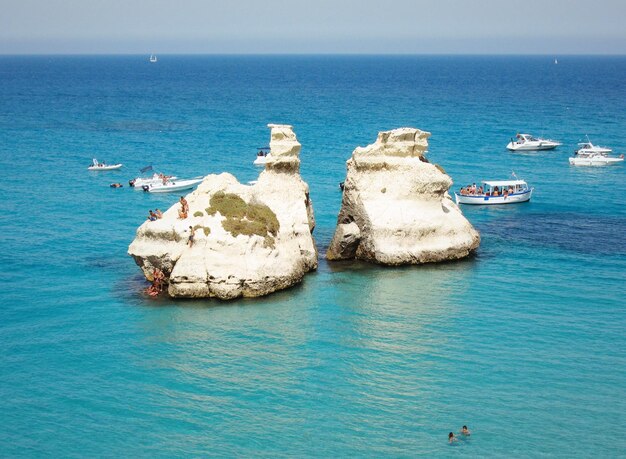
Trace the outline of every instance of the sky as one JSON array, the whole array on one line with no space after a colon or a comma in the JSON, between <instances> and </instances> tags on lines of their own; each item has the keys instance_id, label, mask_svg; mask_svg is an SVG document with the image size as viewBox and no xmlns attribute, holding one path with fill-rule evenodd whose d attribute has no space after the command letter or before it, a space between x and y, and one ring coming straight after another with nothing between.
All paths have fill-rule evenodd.
<instances>
[{"instance_id":1,"label":"sky","mask_svg":"<svg viewBox=\"0 0 626 459\"><path fill-rule=\"evenodd\" d=\"M140 54L145 53L170 54L296 54L300 53L387 54L626 54L626 0L286 0L149 0L0 0L0 54Z\"/></svg>"}]
</instances>

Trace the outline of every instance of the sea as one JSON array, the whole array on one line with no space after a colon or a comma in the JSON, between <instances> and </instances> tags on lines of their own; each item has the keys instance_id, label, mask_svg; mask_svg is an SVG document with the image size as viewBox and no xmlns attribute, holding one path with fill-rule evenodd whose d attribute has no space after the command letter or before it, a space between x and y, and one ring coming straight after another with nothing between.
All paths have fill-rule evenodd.
<instances>
[{"instance_id":1,"label":"sea","mask_svg":"<svg viewBox=\"0 0 626 459\"><path fill-rule=\"evenodd\" d=\"M626 166L574 167L567 163L578 143L587 139L626 154L626 57L554 56L207 56L161 55L155 64L143 56L0 56L0 231L0 457L626 457ZM178 194L152 195L130 189L126 183L145 167L184 178L229 171L244 183L256 179L261 170L252 165L258 147L269 145L268 123L292 124L301 144L301 175L310 187L317 223L314 235L320 255L319 267L298 286L258 299L177 301L145 296L146 281L126 250L150 210L170 208ZM506 206L462 206L463 213L482 235L476 255L457 262L393 268L358 262L328 263L323 257L334 232L347 160L355 148L375 142L377 132L405 126L431 131L428 159L442 166L454 181L453 190L483 180L520 177L536 189L529 203ZM504 147L518 131L556 139L564 145L548 152L510 153ZM88 172L92 159L125 165L119 172ZM447 435L465 425L473 432L450 446Z\"/></svg>"}]
</instances>

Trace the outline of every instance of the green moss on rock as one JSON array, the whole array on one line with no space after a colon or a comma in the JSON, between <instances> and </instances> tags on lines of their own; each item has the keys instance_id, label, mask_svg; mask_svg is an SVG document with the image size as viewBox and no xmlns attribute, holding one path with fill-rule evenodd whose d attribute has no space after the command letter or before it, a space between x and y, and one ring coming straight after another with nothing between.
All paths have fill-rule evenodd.
<instances>
[{"instance_id":1,"label":"green moss on rock","mask_svg":"<svg viewBox=\"0 0 626 459\"><path fill-rule=\"evenodd\" d=\"M243 235L248 236L257 235L264 238L266 247L274 247L274 239L280 228L279 222L275 214L269 207L264 204L255 202L246 203L242 198L235 194L225 193L220 191L214 194L210 200L210 206L207 210L207 214L214 215L219 212L225 218L222 222L223 228L234 236Z\"/></svg>"}]
</instances>

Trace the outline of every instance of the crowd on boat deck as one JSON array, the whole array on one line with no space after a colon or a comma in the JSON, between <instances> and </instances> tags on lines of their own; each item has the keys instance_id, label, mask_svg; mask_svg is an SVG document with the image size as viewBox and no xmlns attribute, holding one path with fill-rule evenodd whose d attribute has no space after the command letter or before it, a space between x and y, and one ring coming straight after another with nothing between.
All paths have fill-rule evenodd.
<instances>
[{"instance_id":1,"label":"crowd on boat deck","mask_svg":"<svg viewBox=\"0 0 626 459\"><path fill-rule=\"evenodd\" d=\"M460 193L461 195L472 196L507 196L514 193L514 189L511 185L507 188L503 187L499 188L498 186L493 187L492 191L485 192L482 186L478 187L474 183L463 188L461 188Z\"/></svg>"}]
</instances>

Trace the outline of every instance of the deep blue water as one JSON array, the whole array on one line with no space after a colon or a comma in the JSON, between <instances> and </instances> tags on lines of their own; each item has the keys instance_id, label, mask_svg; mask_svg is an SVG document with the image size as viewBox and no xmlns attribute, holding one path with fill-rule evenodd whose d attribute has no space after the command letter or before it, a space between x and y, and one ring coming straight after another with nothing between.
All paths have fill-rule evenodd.
<instances>
[{"instance_id":1,"label":"deep blue water","mask_svg":"<svg viewBox=\"0 0 626 459\"><path fill-rule=\"evenodd\" d=\"M0 57L0 169L5 179L0 206L0 456L93 456L416 456L624 456L626 412L626 171L623 165L604 168L573 168L566 160L584 134L620 153L626 151L626 57L613 57L547 57L205 57L161 56L157 65L136 57ZM463 207L464 213L481 232L482 242L476 257L456 263L393 269L354 263L321 264L300 286L260 299L229 302L150 300L143 296L144 281L126 250L148 209L169 207L177 196L155 196L107 186L116 180L125 183L147 164L183 177L229 170L245 182L259 173L252 165L256 148L268 144L270 122L293 124L302 146L302 176L310 185L317 220L316 241L322 254L331 239L341 198L337 185L345 175L345 161L356 146L374 142L378 131L409 125L433 132L428 158L444 167L458 186L484 179L507 178L512 170L536 188L531 203L500 207ZM518 130L556 138L565 144L554 152L511 154L503 147ZM85 170L92 157L126 164L121 172L90 173ZM448 447L447 433L466 424L473 430L472 440Z\"/></svg>"}]
</instances>

